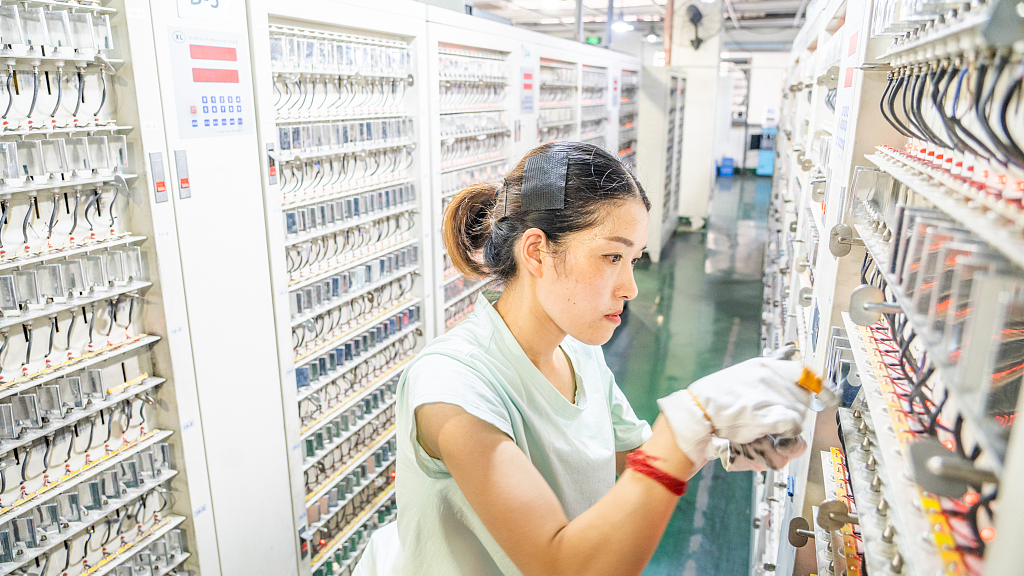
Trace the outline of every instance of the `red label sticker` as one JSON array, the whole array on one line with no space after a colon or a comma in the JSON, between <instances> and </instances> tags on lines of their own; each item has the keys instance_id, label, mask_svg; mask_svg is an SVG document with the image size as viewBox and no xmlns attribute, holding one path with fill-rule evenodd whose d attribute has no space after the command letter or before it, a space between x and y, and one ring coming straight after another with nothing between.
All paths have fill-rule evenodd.
<instances>
[{"instance_id":1,"label":"red label sticker","mask_svg":"<svg viewBox=\"0 0 1024 576\"><path fill-rule=\"evenodd\" d=\"M533 73L524 73L523 75L523 79L526 80L532 80L533 75L531 74Z\"/></svg>"},{"instance_id":2,"label":"red label sticker","mask_svg":"<svg viewBox=\"0 0 1024 576\"><path fill-rule=\"evenodd\" d=\"M186 189L190 188L189 182L187 178L184 178L180 179L180 188L182 189Z\"/></svg>"},{"instance_id":3,"label":"red label sticker","mask_svg":"<svg viewBox=\"0 0 1024 576\"><path fill-rule=\"evenodd\" d=\"M854 68L848 68L846 71L844 87L851 87L853 82Z\"/></svg>"},{"instance_id":4,"label":"red label sticker","mask_svg":"<svg viewBox=\"0 0 1024 576\"><path fill-rule=\"evenodd\" d=\"M166 192L166 186L164 181L158 181L160 182L156 182L156 190L159 194L160 193Z\"/></svg>"},{"instance_id":5,"label":"red label sticker","mask_svg":"<svg viewBox=\"0 0 1024 576\"><path fill-rule=\"evenodd\" d=\"M191 106L190 109L191 114L195 114L197 113L197 109L196 106Z\"/></svg>"},{"instance_id":6,"label":"red label sticker","mask_svg":"<svg viewBox=\"0 0 1024 576\"><path fill-rule=\"evenodd\" d=\"M532 84L528 83L527 83L523 85L523 89L526 90L532 90Z\"/></svg>"},{"instance_id":7,"label":"red label sticker","mask_svg":"<svg viewBox=\"0 0 1024 576\"><path fill-rule=\"evenodd\" d=\"M271 166L269 169L269 173L272 177L277 175L277 171L276 166Z\"/></svg>"},{"instance_id":8,"label":"red label sticker","mask_svg":"<svg viewBox=\"0 0 1024 576\"><path fill-rule=\"evenodd\" d=\"M851 56L855 54L857 46L859 36L859 32L855 32L851 37L849 47L848 56Z\"/></svg>"},{"instance_id":9,"label":"red label sticker","mask_svg":"<svg viewBox=\"0 0 1024 576\"><path fill-rule=\"evenodd\" d=\"M233 83L237 84L239 80L238 70L214 69L192 68L193 81L197 83Z\"/></svg>"},{"instance_id":10,"label":"red label sticker","mask_svg":"<svg viewBox=\"0 0 1024 576\"><path fill-rule=\"evenodd\" d=\"M235 48L198 45L190 45L190 55L192 59L207 60L232 61L237 61L237 52Z\"/></svg>"}]
</instances>

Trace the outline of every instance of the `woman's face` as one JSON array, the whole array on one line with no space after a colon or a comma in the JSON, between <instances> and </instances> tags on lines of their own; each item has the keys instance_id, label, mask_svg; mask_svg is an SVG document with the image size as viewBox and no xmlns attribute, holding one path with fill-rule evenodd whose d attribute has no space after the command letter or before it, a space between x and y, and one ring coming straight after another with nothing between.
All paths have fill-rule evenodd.
<instances>
[{"instance_id":1,"label":"woman's face","mask_svg":"<svg viewBox=\"0 0 1024 576\"><path fill-rule=\"evenodd\" d=\"M541 305L550 317L564 332L589 345L601 345L608 341L621 321L620 317L625 301L635 298L638 292L633 273L633 267L645 248L649 216L643 204L638 200L610 205L598 226L575 234L568 239L561 258L545 258L542 277L538 278L537 292Z\"/></svg>"}]
</instances>

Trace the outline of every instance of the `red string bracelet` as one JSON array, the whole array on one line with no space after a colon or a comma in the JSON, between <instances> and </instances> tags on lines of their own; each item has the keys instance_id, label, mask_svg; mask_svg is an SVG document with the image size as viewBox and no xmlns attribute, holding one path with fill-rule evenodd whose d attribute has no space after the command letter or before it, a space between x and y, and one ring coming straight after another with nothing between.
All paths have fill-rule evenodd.
<instances>
[{"instance_id":1,"label":"red string bracelet","mask_svg":"<svg viewBox=\"0 0 1024 576\"><path fill-rule=\"evenodd\" d=\"M644 475L658 482L676 496L682 496L686 491L688 483L675 477L668 473L652 465L651 462L660 460L658 458L648 454L638 449L629 454L627 458L626 467Z\"/></svg>"}]
</instances>

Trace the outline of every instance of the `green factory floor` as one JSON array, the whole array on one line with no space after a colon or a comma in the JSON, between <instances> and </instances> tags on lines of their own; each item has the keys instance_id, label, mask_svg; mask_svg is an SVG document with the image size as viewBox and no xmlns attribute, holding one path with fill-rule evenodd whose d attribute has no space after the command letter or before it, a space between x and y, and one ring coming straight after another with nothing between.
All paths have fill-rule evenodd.
<instances>
[{"instance_id":1,"label":"green factory floor","mask_svg":"<svg viewBox=\"0 0 1024 576\"><path fill-rule=\"evenodd\" d=\"M604 346L606 357L619 385L640 417L652 422L658 413L656 400L712 372L759 354L762 287L762 258L771 185L770 178L736 177L719 179L705 231L676 234L657 264L645 260L635 267L639 295L630 305L612 340ZM726 473L718 462L705 468L693 478L688 491L680 502L644 576L737 576L749 573L752 479L751 473Z\"/></svg>"}]
</instances>

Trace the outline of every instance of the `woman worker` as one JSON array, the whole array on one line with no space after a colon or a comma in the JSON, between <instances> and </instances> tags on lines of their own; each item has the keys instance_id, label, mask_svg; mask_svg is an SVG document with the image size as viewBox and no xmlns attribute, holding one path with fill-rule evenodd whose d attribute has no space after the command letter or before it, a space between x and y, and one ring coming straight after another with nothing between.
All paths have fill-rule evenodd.
<instances>
[{"instance_id":1,"label":"woman worker","mask_svg":"<svg viewBox=\"0 0 1024 576\"><path fill-rule=\"evenodd\" d=\"M557 575L639 575L652 555L689 478L711 459L720 457L730 469L779 467L806 447L798 438L810 395L796 384L803 371L799 363L758 357L698 380L689 387L659 400L661 414L652 427L637 418L606 364L600 346L611 338L626 302L638 295L632 269L645 248L650 204L641 185L615 157L598 147L577 142L558 142L535 148L509 172L503 183L475 184L455 196L444 217L444 242L455 268L469 276L493 276L503 291L484 293L467 320L429 344L406 370L398 388L398 529L401 554L388 573L426 576Z\"/></svg>"}]
</instances>

